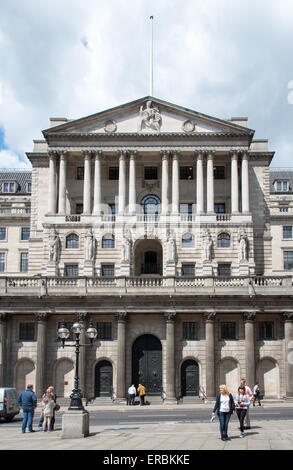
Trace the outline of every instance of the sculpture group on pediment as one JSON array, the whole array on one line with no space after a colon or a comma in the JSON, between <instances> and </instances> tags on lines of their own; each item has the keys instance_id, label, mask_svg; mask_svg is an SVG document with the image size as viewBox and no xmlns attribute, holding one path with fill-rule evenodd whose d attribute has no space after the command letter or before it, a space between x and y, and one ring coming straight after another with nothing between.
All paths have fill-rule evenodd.
<instances>
[{"instance_id":1,"label":"sculpture group on pediment","mask_svg":"<svg viewBox=\"0 0 293 470\"><path fill-rule=\"evenodd\" d=\"M140 106L139 116L138 131L147 130L153 130L159 132L162 124L162 120L160 111L159 110L156 106L152 106L152 102L151 101L147 101L146 103L146 107L144 109L142 104L141 108Z\"/></svg>"}]
</instances>

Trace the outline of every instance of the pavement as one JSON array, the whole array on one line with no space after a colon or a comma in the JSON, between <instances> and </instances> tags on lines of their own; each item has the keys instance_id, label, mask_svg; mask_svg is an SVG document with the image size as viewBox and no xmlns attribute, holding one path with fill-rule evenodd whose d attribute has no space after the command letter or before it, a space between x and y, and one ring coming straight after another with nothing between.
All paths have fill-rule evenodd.
<instances>
[{"instance_id":1,"label":"pavement","mask_svg":"<svg viewBox=\"0 0 293 470\"><path fill-rule=\"evenodd\" d=\"M229 425L229 441L224 442L220 439L218 418L213 422L180 422L172 421L165 422L122 425L92 425L90 420L90 434L87 438L73 439L61 439L61 424L57 425L53 433L45 433L37 427L37 417L34 421L36 433L21 434L21 421L9 423L0 422L0 450L69 450L138 451L144 450L151 451L165 451L230 450L238 450L242 451L249 450L293 450L293 419L276 420L272 411L270 420L251 420L251 429L246 431L244 438L240 438L239 423L236 415L232 416ZM212 409L210 404L192 405L152 405L144 408L145 410L160 411L197 408L202 407ZM103 407L103 411L108 410L125 410L130 408L123 405L114 405L107 407ZM293 403L280 405L271 403L264 406L277 412L278 406L283 406L293 407ZM98 412L102 408L98 406L87 406L89 413L93 411ZM68 408L61 408L65 412Z\"/></svg>"}]
</instances>

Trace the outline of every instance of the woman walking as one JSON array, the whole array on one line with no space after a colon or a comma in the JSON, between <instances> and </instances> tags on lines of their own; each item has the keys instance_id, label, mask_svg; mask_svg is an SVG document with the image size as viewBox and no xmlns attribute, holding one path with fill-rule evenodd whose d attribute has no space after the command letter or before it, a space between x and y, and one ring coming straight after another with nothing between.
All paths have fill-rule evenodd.
<instances>
[{"instance_id":1,"label":"woman walking","mask_svg":"<svg viewBox=\"0 0 293 470\"><path fill-rule=\"evenodd\" d=\"M50 392L47 391L46 395L42 403L43 407L43 414L44 418L43 425L43 431L46 432L46 431L50 432L52 431L51 426L51 421L53 417L54 411L55 403Z\"/></svg>"},{"instance_id":2,"label":"woman walking","mask_svg":"<svg viewBox=\"0 0 293 470\"><path fill-rule=\"evenodd\" d=\"M248 409L250 404L250 400L249 396L246 392L246 390L244 386L240 386L238 389L238 394L237 394L235 399L236 405L236 412L239 420L241 433L239 437L242 438L244 437L244 420Z\"/></svg>"},{"instance_id":3,"label":"woman walking","mask_svg":"<svg viewBox=\"0 0 293 470\"><path fill-rule=\"evenodd\" d=\"M220 392L216 397L216 401L212 415L215 416L215 412L217 411L220 423L220 429L221 439L224 441L228 440L228 426L231 414L234 414L235 406L232 394L228 392L227 386L223 384L219 386Z\"/></svg>"}]
</instances>

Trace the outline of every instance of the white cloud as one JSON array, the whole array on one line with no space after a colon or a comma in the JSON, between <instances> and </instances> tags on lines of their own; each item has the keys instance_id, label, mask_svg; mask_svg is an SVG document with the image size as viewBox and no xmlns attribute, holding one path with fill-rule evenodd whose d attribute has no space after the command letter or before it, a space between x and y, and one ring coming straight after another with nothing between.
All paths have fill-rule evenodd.
<instances>
[{"instance_id":1,"label":"white cloud","mask_svg":"<svg viewBox=\"0 0 293 470\"><path fill-rule=\"evenodd\" d=\"M16 154L9 150L3 149L5 150L0 150L0 167L3 168L8 168L12 169L21 168L30 168L30 165L28 161L24 161L20 159L19 155Z\"/></svg>"}]
</instances>

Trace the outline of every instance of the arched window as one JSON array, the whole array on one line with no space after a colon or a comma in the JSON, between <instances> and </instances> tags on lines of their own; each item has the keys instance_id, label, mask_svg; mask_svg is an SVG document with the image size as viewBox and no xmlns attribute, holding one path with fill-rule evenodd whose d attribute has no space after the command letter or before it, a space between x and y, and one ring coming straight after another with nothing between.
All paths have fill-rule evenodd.
<instances>
[{"instance_id":1,"label":"arched window","mask_svg":"<svg viewBox=\"0 0 293 470\"><path fill-rule=\"evenodd\" d=\"M147 195L142 199L141 204L143 211L144 214L159 214L161 209L161 202L159 198L157 196L153 195Z\"/></svg>"},{"instance_id":2,"label":"arched window","mask_svg":"<svg viewBox=\"0 0 293 470\"><path fill-rule=\"evenodd\" d=\"M79 248L79 236L74 233L70 234L66 237L66 248L73 249Z\"/></svg>"},{"instance_id":3,"label":"arched window","mask_svg":"<svg viewBox=\"0 0 293 470\"><path fill-rule=\"evenodd\" d=\"M113 234L107 234L102 237L102 248L115 248L115 238Z\"/></svg>"},{"instance_id":4,"label":"arched window","mask_svg":"<svg viewBox=\"0 0 293 470\"><path fill-rule=\"evenodd\" d=\"M217 242L217 246L220 248L229 248L230 246L230 235L227 233L221 233L218 235Z\"/></svg>"},{"instance_id":5,"label":"arched window","mask_svg":"<svg viewBox=\"0 0 293 470\"><path fill-rule=\"evenodd\" d=\"M194 238L193 234L189 233L187 233L182 236L182 248L194 248L195 244L194 242Z\"/></svg>"}]
</instances>

